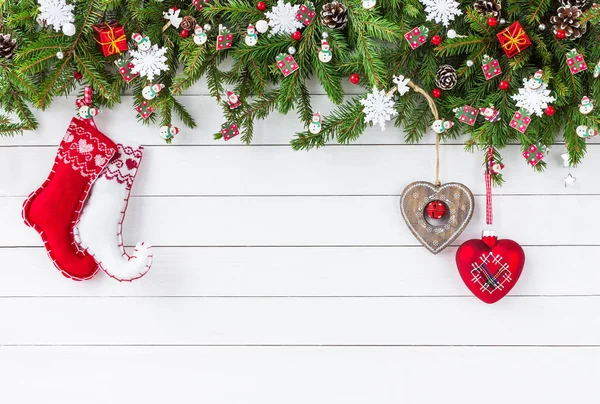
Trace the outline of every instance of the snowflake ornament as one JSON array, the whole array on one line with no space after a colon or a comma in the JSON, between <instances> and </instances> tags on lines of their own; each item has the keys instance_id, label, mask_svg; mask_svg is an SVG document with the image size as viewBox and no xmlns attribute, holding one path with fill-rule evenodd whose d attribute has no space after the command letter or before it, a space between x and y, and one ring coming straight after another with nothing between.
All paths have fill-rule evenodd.
<instances>
[{"instance_id":1,"label":"snowflake ornament","mask_svg":"<svg viewBox=\"0 0 600 404\"><path fill-rule=\"evenodd\" d=\"M271 11L265 13L266 18L270 20L268 23L271 28L269 35L272 36L278 34L291 34L304 26L303 23L296 18L300 5L291 5L290 3L286 3L282 0L278 0L277 5L273 7Z\"/></svg>"},{"instance_id":2,"label":"snowflake ornament","mask_svg":"<svg viewBox=\"0 0 600 404\"><path fill-rule=\"evenodd\" d=\"M403 75L393 76L393 81L397 88L398 93L402 96L408 92L409 92L410 88L407 83L411 82L409 78L405 78Z\"/></svg>"},{"instance_id":3,"label":"snowflake ornament","mask_svg":"<svg viewBox=\"0 0 600 404\"><path fill-rule=\"evenodd\" d=\"M516 107L524 108L531 114L539 115L540 117L544 115L544 110L549 106L547 105L555 101L555 97L550 95L551 91L547 87L547 83L543 82L536 88L530 84L530 79L523 78L524 87L519 89L519 93L511 96L512 100L516 101Z\"/></svg>"},{"instance_id":4,"label":"snowflake ornament","mask_svg":"<svg viewBox=\"0 0 600 404\"><path fill-rule=\"evenodd\" d=\"M130 53L132 57L133 68L131 70L132 73L137 73L141 76L146 77L149 81L153 81L154 77L159 75L163 71L169 70L169 67L165 63L167 60L166 54L167 48L163 47L159 47L155 44L146 51L138 50L131 50Z\"/></svg>"},{"instance_id":5,"label":"snowflake ornament","mask_svg":"<svg viewBox=\"0 0 600 404\"><path fill-rule=\"evenodd\" d=\"M462 14L462 12L459 8L459 3L454 0L419 0L425 7L424 11L427 15L426 21L434 21L439 24L440 23L446 27L448 27L451 21L453 21L455 17Z\"/></svg>"},{"instance_id":6,"label":"snowflake ornament","mask_svg":"<svg viewBox=\"0 0 600 404\"><path fill-rule=\"evenodd\" d=\"M66 4L66 0L38 0L39 6L39 14L37 18L39 23L45 22L46 25L51 26L57 33L63 25L73 23L74 19L73 10L74 10L74 6L70 4Z\"/></svg>"},{"instance_id":7,"label":"snowflake ornament","mask_svg":"<svg viewBox=\"0 0 600 404\"><path fill-rule=\"evenodd\" d=\"M369 93L366 98L359 102L364 106L363 113L365 113L365 122L368 123L379 124L382 130L385 130L385 126L387 121L391 120L392 116L398 115L394 107L394 101L391 95L387 95L384 90L378 91L376 87L374 87L372 93Z\"/></svg>"}]
</instances>

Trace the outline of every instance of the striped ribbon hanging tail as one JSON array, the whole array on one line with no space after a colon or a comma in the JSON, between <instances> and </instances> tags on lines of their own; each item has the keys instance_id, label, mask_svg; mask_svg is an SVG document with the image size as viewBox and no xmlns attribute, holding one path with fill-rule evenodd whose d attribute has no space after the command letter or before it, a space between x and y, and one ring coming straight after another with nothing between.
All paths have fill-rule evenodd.
<instances>
[{"instance_id":1,"label":"striped ribbon hanging tail","mask_svg":"<svg viewBox=\"0 0 600 404\"><path fill-rule=\"evenodd\" d=\"M492 167L493 155L494 149L490 147L488 150L488 156L486 168L485 173L486 197L486 225L492 225L493 223L492 196Z\"/></svg>"}]
</instances>

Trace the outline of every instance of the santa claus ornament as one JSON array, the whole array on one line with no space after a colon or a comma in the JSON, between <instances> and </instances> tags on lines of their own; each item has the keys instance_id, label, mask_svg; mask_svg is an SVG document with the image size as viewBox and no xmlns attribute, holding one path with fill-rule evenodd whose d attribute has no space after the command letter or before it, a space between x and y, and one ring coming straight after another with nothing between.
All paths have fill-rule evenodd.
<instances>
[{"instance_id":1,"label":"santa claus ornament","mask_svg":"<svg viewBox=\"0 0 600 404\"><path fill-rule=\"evenodd\" d=\"M414 182L408 185L403 192L400 199L400 212L409 229L419 242L433 254L437 254L453 242L467 226L474 212L475 205L472 193L465 185L453 182L442 184L439 179L439 152L440 144L439 135L452 127L454 123L440 119L434 99L420 87L408 80L400 81L396 80L398 86L398 91L401 95L407 92L408 88L399 89L402 83L423 95L426 99L434 117L432 128L436 135L436 178L435 183L420 181Z\"/></svg>"},{"instance_id":2,"label":"santa claus ornament","mask_svg":"<svg viewBox=\"0 0 600 404\"><path fill-rule=\"evenodd\" d=\"M510 292L520 277L525 263L525 255L523 249L517 242L507 239L499 239L493 231L485 229L481 239L472 239L465 242L458 249L456 255L456 262L459 273L467 288L478 298L484 302L489 304L497 302ZM493 148L488 150L488 166L485 173L486 191L486 224L491 227L493 221L492 206L491 179L494 174L492 170L493 160Z\"/></svg>"}]
</instances>

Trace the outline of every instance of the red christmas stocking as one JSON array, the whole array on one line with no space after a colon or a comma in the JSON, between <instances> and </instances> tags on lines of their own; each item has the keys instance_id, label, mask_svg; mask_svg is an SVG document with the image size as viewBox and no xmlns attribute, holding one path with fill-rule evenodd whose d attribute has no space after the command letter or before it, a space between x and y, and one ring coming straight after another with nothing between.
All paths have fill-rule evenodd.
<instances>
[{"instance_id":1,"label":"red christmas stocking","mask_svg":"<svg viewBox=\"0 0 600 404\"><path fill-rule=\"evenodd\" d=\"M98 271L98 265L92 256L86 252L79 250L73 239L73 228L93 183L116 152L116 145L95 127L91 121L73 118L58 150L53 167L47 179L40 188L33 192L24 203L22 213L25 223L36 230L41 236L49 256L57 268L66 276L75 280L90 279Z\"/></svg>"}]
</instances>

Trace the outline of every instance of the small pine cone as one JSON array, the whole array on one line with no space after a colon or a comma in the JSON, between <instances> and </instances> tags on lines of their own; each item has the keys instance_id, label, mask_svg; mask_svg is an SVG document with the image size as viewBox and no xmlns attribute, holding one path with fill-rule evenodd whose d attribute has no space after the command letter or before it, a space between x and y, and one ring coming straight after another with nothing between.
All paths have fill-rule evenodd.
<instances>
[{"instance_id":1,"label":"small pine cone","mask_svg":"<svg viewBox=\"0 0 600 404\"><path fill-rule=\"evenodd\" d=\"M16 40L11 38L10 34L0 34L0 58L5 58L7 59L13 57L16 46Z\"/></svg>"},{"instance_id":2,"label":"small pine cone","mask_svg":"<svg viewBox=\"0 0 600 404\"><path fill-rule=\"evenodd\" d=\"M559 30L564 30L567 38L574 39L580 38L586 31L586 26L580 24L580 19L582 15L582 11L577 7L573 6L572 7L564 6L558 8L557 15L551 17L550 21L553 25L554 34Z\"/></svg>"},{"instance_id":3,"label":"small pine cone","mask_svg":"<svg viewBox=\"0 0 600 404\"><path fill-rule=\"evenodd\" d=\"M560 0L560 4L565 7L576 7L582 10L587 6L588 2L588 0Z\"/></svg>"},{"instance_id":4,"label":"small pine cone","mask_svg":"<svg viewBox=\"0 0 600 404\"><path fill-rule=\"evenodd\" d=\"M348 19L348 13L347 8L344 4L334 1L323 5L322 9L321 14L322 23L326 26L331 29L342 29L346 26Z\"/></svg>"},{"instance_id":5,"label":"small pine cone","mask_svg":"<svg viewBox=\"0 0 600 404\"><path fill-rule=\"evenodd\" d=\"M496 0L477 0L473 6L474 8L479 14L490 17L498 18L500 14L501 8L502 7L500 1Z\"/></svg>"},{"instance_id":6,"label":"small pine cone","mask_svg":"<svg viewBox=\"0 0 600 404\"><path fill-rule=\"evenodd\" d=\"M180 28L183 30L189 31L193 31L196 25L196 21L194 17L190 15L186 15L188 16L184 16L180 24Z\"/></svg>"},{"instance_id":7,"label":"small pine cone","mask_svg":"<svg viewBox=\"0 0 600 404\"><path fill-rule=\"evenodd\" d=\"M436 74L436 86L443 90L449 90L453 88L457 84L458 78L456 70L450 65L443 65L439 67L439 68Z\"/></svg>"}]
</instances>

